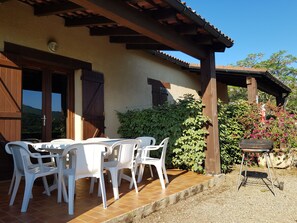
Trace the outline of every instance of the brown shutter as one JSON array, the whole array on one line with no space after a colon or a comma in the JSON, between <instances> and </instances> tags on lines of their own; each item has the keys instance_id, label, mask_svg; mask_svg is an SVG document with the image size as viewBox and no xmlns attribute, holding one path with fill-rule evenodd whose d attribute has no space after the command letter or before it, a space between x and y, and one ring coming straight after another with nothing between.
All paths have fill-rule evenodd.
<instances>
[{"instance_id":1,"label":"brown shutter","mask_svg":"<svg viewBox=\"0 0 297 223\"><path fill-rule=\"evenodd\" d=\"M100 136L104 134L104 81L103 74L96 72L83 70L82 75L82 89L83 93L82 97L83 103L83 137L84 139L92 137L96 137Z\"/></svg>"},{"instance_id":2,"label":"brown shutter","mask_svg":"<svg viewBox=\"0 0 297 223\"><path fill-rule=\"evenodd\" d=\"M152 85L152 102L153 106L163 105L168 99L168 94L167 89L170 89L170 83L162 82L161 81L148 78L147 81L149 85Z\"/></svg>"},{"instance_id":3,"label":"brown shutter","mask_svg":"<svg viewBox=\"0 0 297 223\"><path fill-rule=\"evenodd\" d=\"M12 170L13 168L11 155L6 154L4 146L9 141L20 140L21 136L21 107L22 85L22 72L16 64L15 64L2 53L0 53L0 113L0 169L3 171L0 171L0 180L9 179L11 176Z\"/></svg>"}]
</instances>

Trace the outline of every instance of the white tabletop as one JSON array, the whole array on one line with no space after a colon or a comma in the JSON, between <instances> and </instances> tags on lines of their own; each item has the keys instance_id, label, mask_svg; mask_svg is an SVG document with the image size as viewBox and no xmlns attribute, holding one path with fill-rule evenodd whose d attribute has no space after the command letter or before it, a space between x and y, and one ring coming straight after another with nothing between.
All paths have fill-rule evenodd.
<instances>
[{"instance_id":1,"label":"white tabletop","mask_svg":"<svg viewBox=\"0 0 297 223\"><path fill-rule=\"evenodd\" d=\"M100 138L101 139L92 138L91 140L87 140L69 141L64 141L48 142L44 142L36 143L32 144L36 150L45 150L54 153L62 154L64 149L68 146L70 145L82 143L92 143L96 142L100 143L100 142L109 146L111 146L115 143L124 139L116 138L117 139L113 138L112 139L108 138L104 139Z\"/></svg>"}]
</instances>

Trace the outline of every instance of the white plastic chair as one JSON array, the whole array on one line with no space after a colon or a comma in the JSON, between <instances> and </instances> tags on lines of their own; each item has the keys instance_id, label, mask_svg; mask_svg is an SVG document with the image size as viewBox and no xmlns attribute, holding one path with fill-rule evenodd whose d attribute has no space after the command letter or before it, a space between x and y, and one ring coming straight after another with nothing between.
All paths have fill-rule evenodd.
<instances>
[{"instance_id":1,"label":"white plastic chair","mask_svg":"<svg viewBox=\"0 0 297 223\"><path fill-rule=\"evenodd\" d=\"M44 165L42 158L58 158L58 155L41 155L38 153L31 153L28 148L29 143L25 142L15 141L17 142L10 142L6 145L10 150L12 152L15 170L15 183L9 205L13 205L19 186L21 178L24 176L25 178L25 190L21 210L21 212L26 212L28 207L29 201L32 194L32 189L35 179L42 177L44 186L46 191L46 195L50 196L50 192L48 186L47 181L45 177L49 175L58 174L58 168ZM38 160L38 164L33 166L29 158L34 158Z\"/></svg>"},{"instance_id":2,"label":"white plastic chair","mask_svg":"<svg viewBox=\"0 0 297 223\"><path fill-rule=\"evenodd\" d=\"M149 157L150 155L150 151L148 150L142 150L147 146L154 146L156 142L156 139L153 137L145 136L141 136L143 137L138 137L135 139L140 140L140 147L137 152L135 160L136 159L142 158L146 157ZM138 175L138 178L137 182L139 183L141 182L144 171L144 169L145 165L141 164L135 166L136 170L135 169L135 174ZM153 172L151 167L149 164L149 166L151 177L153 177ZM139 169L138 167L139 165Z\"/></svg>"},{"instance_id":3,"label":"white plastic chair","mask_svg":"<svg viewBox=\"0 0 297 223\"><path fill-rule=\"evenodd\" d=\"M139 148L140 142L139 140L134 139L130 139L128 140L124 140L114 143L111 147L111 152L112 152L117 149L117 156L115 160L108 161L103 164L104 168L110 172L111 176L112 183L114 196L114 199L117 200L119 199L119 188L118 190L119 182L119 171L121 171L124 169L130 169L133 183L134 183L136 193L138 193L138 190L135 177L134 166L134 152Z\"/></svg>"},{"instance_id":4,"label":"white plastic chair","mask_svg":"<svg viewBox=\"0 0 297 223\"><path fill-rule=\"evenodd\" d=\"M63 175L68 177L68 213L73 216L74 210L74 202L75 184L76 180L83 178L89 177L98 178L100 182L98 185L98 196L102 195L103 208L107 208L106 201L106 195L104 179L103 172L103 166L104 158L106 151L106 145L102 143L90 142L83 143L75 144L69 146L65 148L62 156L66 157L66 154L69 154L70 160L69 166L63 170Z\"/></svg>"},{"instance_id":5,"label":"white plastic chair","mask_svg":"<svg viewBox=\"0 0 297 223\"><path fill-rule=\"evenodd\" d=\"M14 167L13 175L11 181L8 193L8 195L10 195L13 189L13 188L15 181L16 175L15 170L16 172L16 167ZM8 154L12 155L12 150L11 152L8 142L5 146L5 150ZM27 160L29 166L31 167L29 168L33 168L39 165L40 164L35 164L31 163L31 161L29 158L28 161ZM43 164L47 166L55 166L55 162L53 162L53 160L50 162L44 162ZM24 148L28 149L29 152L29 149L27 145L28 144L23 144L22 143L26 141L14 141L14 143L18 143L22 144L24 146ZM29 143L30 145L30 142L26 142ZM38 152L37 150L36 153Z\"/></svg>"},{"instance_id":6,"label":"white plastic chair","mask_svg":"<svg viewBox=\"0 0 297 223\"><path fill-rule=\"evenodd\" d=\"M164 175L166 184L167 183L169 183L168 177L166 172L165 163L165 159L167 147L169 139L170 138L165 138L159 145L155 146L148 146L143 149L143 151L150 151L155 150L162 149L161 157L159 158L155 158L146 156L138 158L136 161L136 165L153 165L156 167L157 171L160 181L163 190L165 187L163 175ZM141 179L142 175L138 175L138 180Z\"/></svg>"}]
</instances>

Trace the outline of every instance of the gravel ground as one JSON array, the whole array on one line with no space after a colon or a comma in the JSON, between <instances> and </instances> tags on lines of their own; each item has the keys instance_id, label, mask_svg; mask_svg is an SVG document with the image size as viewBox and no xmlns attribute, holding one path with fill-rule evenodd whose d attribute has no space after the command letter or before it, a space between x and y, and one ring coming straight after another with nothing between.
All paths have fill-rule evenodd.
<instances>
[{"instance_id":1,"label":"gravel ground","mask_svg":"<svg viewBox=\"0 0 297 223\"><path fill-rule=\"evenodd\" d=\"M166 222L181 222L222 223L229 223L234 222L247 223L254 222L285 223L297 222L297 168L284 170L278 169L276 171L279 182L284 182L284 189L275 188L275 197L264 182L269 183L263 176L267 176L264 168L256 168L254 169L249 169L247 183L245 186L241 186L238 192L236 188L239 169L236 169L226 176L226 180L220 185L198 194L174 205L172 205L160 211L156 212L137 222L145 223Z\"/></svg>"}]
</instances>

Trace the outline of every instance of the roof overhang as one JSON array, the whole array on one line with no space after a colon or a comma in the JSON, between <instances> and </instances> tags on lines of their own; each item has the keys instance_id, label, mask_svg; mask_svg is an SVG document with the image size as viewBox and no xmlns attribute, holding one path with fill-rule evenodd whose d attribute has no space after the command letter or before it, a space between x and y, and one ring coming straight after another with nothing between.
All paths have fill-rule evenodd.
<instances>
[{"instance_id":1,"label":"roof overhang","mask_svg":"<svg viewBox=\"0 0 297 223\"><path fill-rule=\"evenodd\" d=\"M272 95L276 97L282 96L283 97L287 96L292 90L284 84L279 80L272 75L265 69L260 69L240 67L224 66L217 66L216 71L217 81L225 84L234 86L243 87L247 87L247 77L251 77L257 79L257 86L259 90L268 94ZM195 64L189 64L189 70L193 72L200 72L200 66Z\"/></svg>"},{"instance_id":2,"label":"roof overhang","mask_svg":"<svg viewBox=\"0 0 297 223\"><path fill-rule=\"evenodd\" d=\"M233 41L227 36L189 8L184 4L177 0L97 0L18 0L33 7L35 16L42 16L55 15L63 18L67 27L79 27L83 26L88 28L91 36L108 36L111 43L118 43L125 44L127 49L158 50L175 50L183 52L198 59L204 59L209 51L222 52L227 48L233 46Z\"/></svg>"},{"instance_id":3,"label":"roof overhang","mask_svg":"<svg viewBox=\"0 0 297 223\"><path fill-rule=\"evenodd\" d=\"M269 73L266 69L238 67L230 66L216 66L216 77L217 81L223 83L227 85L242 87L247 88L247 77L251 77L257 79L257 85L258 89L268 94L272 95L276 97L286 97L290 92L291 94L291 89L279 80ZM150 53L161 58L177 65L181 67L182 69L199 74L200 74L200 64L191 64L176 58L163 52L157 51L147 51Z\"/></svg>"}]
</instances>

